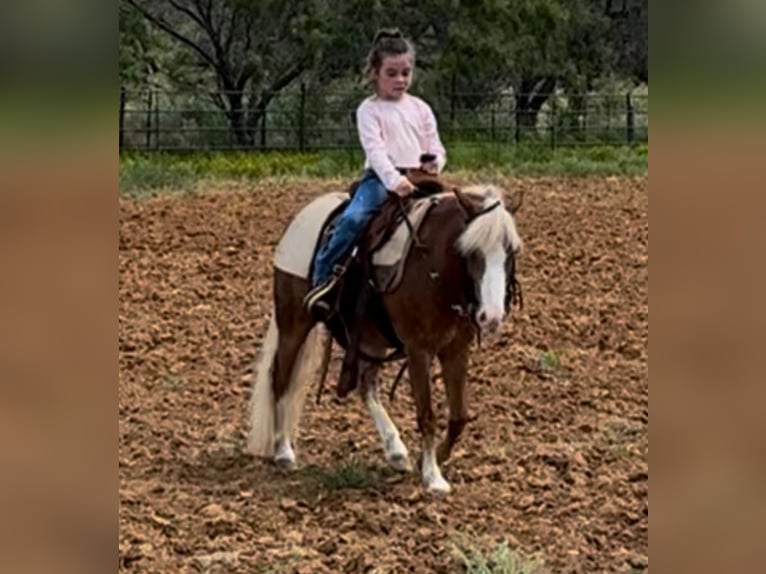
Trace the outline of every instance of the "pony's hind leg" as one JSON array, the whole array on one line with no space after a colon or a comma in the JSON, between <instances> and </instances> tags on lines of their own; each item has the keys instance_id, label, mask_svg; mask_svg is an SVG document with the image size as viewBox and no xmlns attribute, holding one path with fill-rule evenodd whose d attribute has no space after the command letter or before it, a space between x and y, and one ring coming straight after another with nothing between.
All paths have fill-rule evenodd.
<instances>
[{"instance_id":1,"label":"pony's hind leg","mask_svg":"<svg viewBox=\"0 0 766 574\"><path fill-rule=\"evenodd\" d=\"M274 309L267 334L263 342L257 367L251 405L251 430L249 440L250 451L254 454L273 458L279 465L291 467L295 464L295 458L292 443L305 400L308 385L307 380L314 377L322 358L321 351L322 330L302 305L302 299L308 289L307 282L277 270L274 279Z\"/></svg>"},{"instance_id":2,"label":"pony's hind leg","mask_svg":"<svg viewBox=\"0 0 766 574\"><path fill-rule=\"evenodd\" d=\"M398 430L379 400L377 385L377 375L379 368L376 364L363 363L361 378L361 399L371 414L376 428L380 436L387 462L394 469L401 472L408 472L412 470L412 466L407 448L402 441Z\"/></svg>"},{"instance_id":3,"label":"pony's hind leg","mask_svg":"<svg viewBox=\"0 0 766 574\"><path fill-rule=\"evenodd\" d=\"M274 400L274 460L277 465L291 469L295 464L295 455L292 445L294 434L303 406L307 389L304 379L313 376L317 359L320 355L317 348L317 340L319 336L319 326L312 329L311 321L303 321L292 325L288 331L280 330L278 343L272 376L272 384Z\"/></svg>"},{"instance_id":4,"label":"pony's hind leg","mask_svg":"<svg viewBox=\"0 0 766 574\"><path fill-rule=\"evenodd\" d=\"M435 431L436 424L431 402L431 385L430 376L433 357L429 352L408 350L408 366L412 391L416 403L418 428L422 436L422 451L421 468L423 484L430 491L440 493L449 493L451 489L450 485L443 477L436 458Z\"/></svg>"},{"instance_id":5,"label":"pony's hind leg","mask_svg":"<svg viewBox=\"0 0 766 574\"><path fill-rule=\"evenodd\" d=\"M267 333L261 345L260 358L256 366L251 402L251 423L248 442L249 451L257 456L272 457L278 463L290 467L296 462L291 442L305 399L305 386L302 379L311 374L310 370L319 355L314 340L319 338L316 329L309 334L311 324L298 330L291 328L286 330L278 328L276 317L272 316Z\"/></svg>"}]
</instances>

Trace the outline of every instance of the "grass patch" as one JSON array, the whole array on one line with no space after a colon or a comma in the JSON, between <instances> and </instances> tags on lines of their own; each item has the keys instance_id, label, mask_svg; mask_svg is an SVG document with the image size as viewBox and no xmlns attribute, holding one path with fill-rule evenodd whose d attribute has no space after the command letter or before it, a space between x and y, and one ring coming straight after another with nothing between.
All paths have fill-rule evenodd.
<instances>
[{"instance_id":1,"label":"grass patch","mask_svg":"<svg viewBox=\"0 0 766 574\"><path fill-rule=\"evenodd\" d=\"M348 152L333 151L325 154L288 152L215 152L171 153L162 152L150 153L123 153L120 157L119 182L121 196L129 198L137 198L170 190L195 191L198 187L220 181L256 181L264 178L285 176L323 178L343 176L351 177L359 171L360 159L349 156Z\"/></svg>"},{"instance_id":2,"label":"grass patch","mask_svg":"<svg viewBox=\"0 0 766 574\"><path fill-rule=\"evenodd\" d=\"M160 152L123 152L120 157L119 179L121 196L128 198L138 198L170 190L193 192L200 186L222 181L239 181L250 182L270 177L346 178L350 179L359 173L363 164L363 157L360 150L350 149L309 152L198 152L182 153ZM632 147L618 146L552 148L541 145L514 145L471 143L462 142L449 145L447 172L469 171L496 176L533 176L646 175L648 171L648 146L644 144Z\"/></svg>"},{"instance_id":3,"label":"grass patch","mask_svg":"<svg viewBox=\"0 0 766 574\"><path fill-rule=\"evenodd\" d=\"M559 148L553 149L547 146L533 144L514 146L495 144L459 144L448 149L449 159L448 168L475 171L494 171L502 175L529 176L567 176L646 175L648 171L648 146L644 144L632 147L618 146L588 146Z\"/></svg>"},{"instance_id":4,"label":"grass patch","mask_svg":"<svg viewBox=\"0 0 766 574\"><path fill-rule=\"evenodd\" d=\"M626 419L612 419L607 421L603 424L602 431L603 436L608 446L609 451L615 459L626 459L632 455L632 449L636 447L642 436L646 431L645 427L633 421Z\"/></svg>"},{"instance_id":5,"label":"grass patch","mask_svg":"<svg viewBox=\"0 0 766 574\"><path fill-rule=\"evenodd\" d=\"M125 197L136 198L151 195L157 192L170 189L191 191L195 186L201 175L197 167L188 161L182 161L181 157L176 160L166 156L130 155L120 157L119 178L120 194Z\"/></svg>"},{"instance_id":6,"label":"grass patch","mask_svg":"<svg viewBox=\"0 0 766 574\"><path fill-rule=\"evenodd\" d=\"M183 382L181 378L173 375L165 375L162 379L162 388L171 391L175 391L180 390L183 386Z\"/></svg>"},{"instance_id":7,"label":"grass patch","mask_svg":"<svg viewBox=\"0 0 766 574\"><path fill-rule=\"evenodd\" d=\"M541 355L539 361L540 370L545 373L552 373L556 371L560 368L561 364L559 356L552 350L548 350Z\"/></svg>"},{"instance_id":8,"label":"grass patch","mask_svg":"<svg viewBox=\"0 0 766 574\"><path fill-rule=\"evenodd\" d=\"M545 574L544 561L537 557L526 556L521 552L512 548L504 541L489 552L479 549L473 544L466 542L454 545L454 552L464 568L467 574Z\"/></svg>"},{"instance_id":9,"label":"grass patch","mask_svg":"<svg viewBox=\"0 0 766 574\"><path fill-rule=\"evenodd\" d=\"M378 483L379 477L378 473L357 461L352 460L344 463L339 467L331 470L327 470L317 467L309 467L304 471L317 480L322 487L328 490L353 489L363 489L373 486Z\"/></svg>"}]
</instances>

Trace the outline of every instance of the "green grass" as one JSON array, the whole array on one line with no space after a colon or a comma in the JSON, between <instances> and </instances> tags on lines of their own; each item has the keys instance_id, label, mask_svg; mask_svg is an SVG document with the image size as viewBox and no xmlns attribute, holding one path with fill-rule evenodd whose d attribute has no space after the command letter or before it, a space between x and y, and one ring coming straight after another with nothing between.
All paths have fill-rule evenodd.
<instances>
[{"instance_id":1,"label":"green grass","mask_svg":"<svg viewBox=\"0 0 766 574\"><path fill-rule=\"evenodd\" d=\"M319 152L210 152L176 153L163 152L143 153L124 152L120 157L119 179L121 196L129 198L155 194L167 190L193 192L202 185L209 186L224 182L252 182L266 177L351 178L360 172L363 160L360 150L330 150ZM552 149L542 145L524 145L518 146L495 144L453 143L448 146L449 159L446 172L468 171L497 176L569 176L648 175L648 146L644 144L632 147L573 147Z\"/></svg>"},{"instance_id":2,"label":"green grass","mask_svg":"<svg viewBox=\"0 0 766 574\"><path fill-rule=\"evenodd\" d=\"M379 479L378 473L357 461L352 460L343 463L340 467L334 469L328 470L313 466L305 468L304 472L316 480L324 488L328 490L353 489L363 489L373 486L378 483Z\"/></svg>"},{"instance_id":3,"label":"green grass","mask_svg":"<svg viewBox=\"0 0 766 574\"><path fill-rule=\"evenodd\" d=\"M539 360L540 366L540 371L549 373L557 371L561 365L561 362L557 354L552 350L548 350L541 355Z\"/></svg>"},{"instance_id":4,"label":"green grass","mask_svg":"<svg viewBox=\"0 0 766 574\"><path fill-rule=\"evenodd\" d=\"M504 175L529 176L538 176L551 175L555 176L626 175L644 175L648 173L648 146L643 144L635 147L613 146L552 148L542 145L531 144L516 146L484 144L459 144L448 149L449 157L448 168L471 171L480 171L491 170Z\"/></svg>"},{"instance_id":5,"label":"green grass","mask_svg":"<svg viewBox=\"0 0 766 574\"><path fill-rule=\"evenodd\" d=\"M166 390L175 391L180 390L183 386L183 382L181 378L173 375L165 375L162 379L162 388Z\"/></svg>"},{"instance_id":6,"label":"green grass","mask_svg":"<svg viewBox=\"0 0 766 574\"><path fill-rule=\"evenodd\" d=\"M513 549L505 542L500 544L488 552L477 548L475 544L464 542L453 546L455 554L465 569L466 574L545 574L544 563L540 558L527 556L517 550Z\"/></svg>"},{"instance_id":7,"label":"green grass","mask_svg":"<svg viewBox=\"0 0 766 574\"><path fill-rule=\"evenodd\" d=\"M602 434L608 446L609 451L615 459L627 459L631 454L631 448L637 448L643 434L647 431L639 423L626 419L615 418L605 421L602 428Z\"/></svg>"}]
</instances>

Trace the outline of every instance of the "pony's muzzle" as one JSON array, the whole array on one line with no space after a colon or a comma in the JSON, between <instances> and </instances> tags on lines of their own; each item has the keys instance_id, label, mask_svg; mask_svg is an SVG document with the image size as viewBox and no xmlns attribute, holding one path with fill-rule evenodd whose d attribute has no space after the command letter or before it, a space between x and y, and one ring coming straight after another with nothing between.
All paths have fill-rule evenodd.
<instances>
[{"instance_id":1,"label":"pony's muzzle","mask_svg":"<svg viewBox=\"0 0 766 574\"><path fill-rule=\"evenodd\" d=\"M498 331L502 322L503 316L502 311L500 314L494 313L489 313L485 310L480 310L476 317L478 326L483 334L492 334Z\"/></svg>"}]
</instances>

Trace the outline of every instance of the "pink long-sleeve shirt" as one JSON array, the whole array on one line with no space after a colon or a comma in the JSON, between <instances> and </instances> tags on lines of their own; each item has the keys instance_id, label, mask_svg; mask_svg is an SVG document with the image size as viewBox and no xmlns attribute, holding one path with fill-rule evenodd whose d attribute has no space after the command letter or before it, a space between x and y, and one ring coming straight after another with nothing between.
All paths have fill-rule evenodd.
<instances>
[{"instance_id":1,"label":"pink long-sleeve shirt","mask_svg":"<svg viewBox=\"0 0 766 574\"><path fill-rule=\"evenodd\" d=\"M365 168L373 169L387 189L393 190L405 179L395 168L415 168L420 166L420 156L425 153L435 154L438 171L442 170L446 161L446 152L439 137L436 119L429 105L419 98L406 93L398 100L385 100L373 95L364 100L357 109L357 126L361 144L366 155Z\"/></svg>"}]
</instances>

